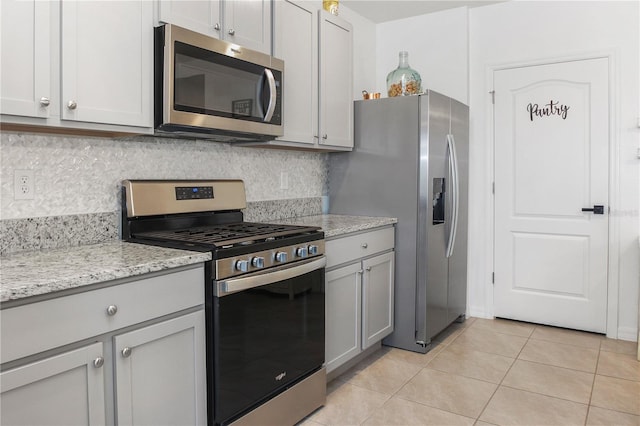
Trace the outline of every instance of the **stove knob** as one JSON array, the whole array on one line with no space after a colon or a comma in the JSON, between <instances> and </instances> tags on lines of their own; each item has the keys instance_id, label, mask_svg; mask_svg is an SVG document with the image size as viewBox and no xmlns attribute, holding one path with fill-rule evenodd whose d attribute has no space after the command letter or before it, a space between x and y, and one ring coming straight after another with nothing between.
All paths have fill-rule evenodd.
<instances>
[{"instance_id":1,"label":"stove knob","mask_svg":"<svg viewBox=\"0 0 640 426\"><path fill-rule=\"evenodd\" d=\"M243 272L247 272L248 270L249 262L246 260L237 260L235 264L235 269L238 271Z\"/></svg>"},{"instance_id":2,"label":"stove knob","mask_svg":"<svg viewBox=\"0 0 640 426\"><path fill-rule=\"evenodd\" d=\"M303 258L307 257L308 253L307 247L301 247L296 249L296 256L299 257Z\"/></svg>"},{"instance_id":3,"label":"stove knob","mask_svg":"<svg viewBox=\"0 0 640 426\"><path fill-rule=\"evenodd\" d=\"M318 253L318 249L319 249L317 245L309 245L308 247L308 251L309 255L317 255Z\"/></svg>"},{"instance_id":4,"label":"stove knob","mask_svg":"<svg viewBox=\"0 0 640 426\"><path fill-rule=\"evenodd\" d=\"M275 260L282 263L287 261L287 253L285 252L277 252L275 255Z\"/></svg>"},{"instance_id":5,"label":"stove knob","mask_svg":"<svg viewBox=\"0 0 640 426\"><path fill-rule=\"evenodd\" d=\"M263 268L264 266L264 257L253 257L251 261L252 266L258 268Z\"/></svg>"}]
</instances>

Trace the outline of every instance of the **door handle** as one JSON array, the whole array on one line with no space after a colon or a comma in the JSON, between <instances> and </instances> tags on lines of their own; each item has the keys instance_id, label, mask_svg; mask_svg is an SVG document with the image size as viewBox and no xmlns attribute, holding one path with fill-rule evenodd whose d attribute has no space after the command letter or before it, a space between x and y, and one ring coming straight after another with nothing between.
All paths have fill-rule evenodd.
<instances>
[{"instance_id":1,"label":"door handle","mask_svg":"<svg viewBox=\"0 0 640 426\"><path fill-rule=\"evenodd\" d=\"M594 212L592 213L597 214L601 215L604 214L604 206L602 205L594 205L593 208L582 208L582 212Z\"/></svg>"}]
</instances>

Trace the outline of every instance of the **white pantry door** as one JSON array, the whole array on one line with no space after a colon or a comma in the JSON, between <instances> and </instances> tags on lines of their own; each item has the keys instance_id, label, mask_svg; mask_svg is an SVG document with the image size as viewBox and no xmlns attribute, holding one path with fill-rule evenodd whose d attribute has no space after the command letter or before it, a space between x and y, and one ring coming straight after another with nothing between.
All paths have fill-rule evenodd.
<instances>
[{"instance_id":1,"label":"white pantry door","mask_svg":"<svg viewBox=\"0 0 640 426\"><path fill-rule=\"evenodd\" d=\"M600 58L499 70L494 72L495 112L495 261L494 314L500 317L602 333L606 333L608 241L609 114L608 58ZM602 205L602 214L581 210Z\"/></svg>"}]
</instances>

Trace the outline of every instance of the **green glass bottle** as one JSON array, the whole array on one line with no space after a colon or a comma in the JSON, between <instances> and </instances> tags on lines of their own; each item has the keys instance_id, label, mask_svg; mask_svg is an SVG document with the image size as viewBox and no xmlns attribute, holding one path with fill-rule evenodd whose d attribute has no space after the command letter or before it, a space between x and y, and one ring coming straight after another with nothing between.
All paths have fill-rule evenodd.
<instances>
[{"instance_id":1,"label":"green glass bottle","mask_svg":"<svg viewBox=\"0 0 640 426\"><path fill-rule=\"evenodd\" d=\"M421 79L420 74L409 66L408 59L408 52L404 51L399 51L399 63L398 68L388 74L386 81L387 85L388 97L415 95L421 93Z\"/></svg>"}]
</instances>

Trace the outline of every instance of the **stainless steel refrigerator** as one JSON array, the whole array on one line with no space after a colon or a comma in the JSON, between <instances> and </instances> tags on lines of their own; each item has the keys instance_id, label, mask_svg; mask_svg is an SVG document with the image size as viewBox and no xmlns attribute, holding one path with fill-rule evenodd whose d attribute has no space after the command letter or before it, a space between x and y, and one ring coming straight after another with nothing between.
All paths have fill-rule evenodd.
<instances>
[{"instance_id":1,"label":"stainless steel refrigerator","mask_svg":"<svg viewBox=\"0 0 640 426\"><path fill-rule=\"evenodd\" d=\"M429 91L423 95L356 101L354 110L355 144L351 153L333 153L329 155L329 213L394 217L398 219L396 231L395 313L395 330L383 343L387 345L423 353L428 351L432 339L454 321L463 321L466 313L468 192L468 155L469 113L466 105L436 92Z\"/></svg>"}]
</instances>

